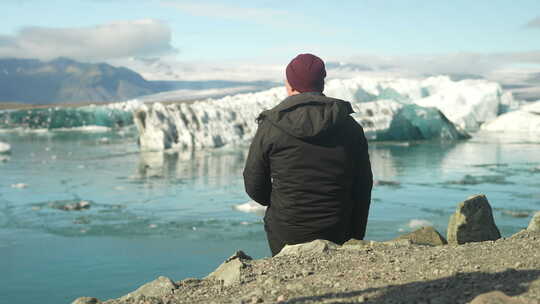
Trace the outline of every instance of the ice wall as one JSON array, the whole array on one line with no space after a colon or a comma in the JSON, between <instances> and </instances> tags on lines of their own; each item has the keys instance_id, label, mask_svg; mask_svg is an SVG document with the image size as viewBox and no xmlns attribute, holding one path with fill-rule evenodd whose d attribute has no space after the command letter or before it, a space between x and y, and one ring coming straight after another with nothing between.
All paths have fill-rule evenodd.
<instances>
[{"instance_id":1,"label":"ice wall","mask_svg":"<svg viewBox=\"0 0 540 304\"><path fill-rule=\"evenodd\" d=\"M234 95L215 100L211 99L189 103L178 103L168 104L156 103L144 105L134 112L134 119L139 132L139 143L142 150L164 150L172 148L189 148L218 147L228 144L232 144L244 141L253 137L257 126L255 120L262 110L271 108L285 98L286 94L284 88L275 88L261 92Z\"/></svg>"},{"instance_id":2,"label":"ice wall","mask_svg":"<svg viewBox=\"0 0 540 304\"><path fill-rule=\"evenodd\" d=\"M190 103L178 103L166 104L158 103L142 105L134 114L134 119L139 131L139 142L142 150L158 150L211 147L218 147L228 144L246 142L252 138L255 133L257 126L255 121L260 112L273 107L286 97L284 88L276 88L257 93L235 95L216 100L212 99ZM466 138L466 134L457 130L455 126L436 108L427 108L412 104L403 103L393 100L386 99L382 100L363 102L353 100L352 105L355 112L352 116L363 126L367 136L373 140L461 139Z\"/></svg>"},{"instance_id":3,"label":"ice wall","mask_svg":"<svg viewBox=\"0 0 540 304\"><path fill-rule=\"evenodd\" d=\"M325 93L329 96L351 101L364 102L385 99L390 99L404 103L416 104L425 107L434 107L438 109L451 121L460 128L464 130L477 130L482 123L493 120L499 114L516 108L519 104L510 93L503 93L501 86L497 83L481 79L469 79L458 81L452 81L448 76L438 76L422 79L386 78L357 77L351 79L327 81Z\"/></svg>"}]
</instances>

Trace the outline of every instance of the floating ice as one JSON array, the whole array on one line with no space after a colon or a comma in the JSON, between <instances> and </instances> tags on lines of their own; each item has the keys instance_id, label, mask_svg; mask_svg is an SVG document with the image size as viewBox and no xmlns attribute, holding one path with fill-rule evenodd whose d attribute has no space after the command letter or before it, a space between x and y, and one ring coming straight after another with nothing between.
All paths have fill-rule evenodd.
<instances>
[{"instance_id":1,"label":"floating ice","mask_svg":"<svg viewBox=\"0 0 540 304\"><path fill-rule=\"evenodd\" d=\"M499 113L516 108L519 104L510 93L503 93L501 86L497 83L481 79L469 79L458 81L452 81L448 76L439 76L422 79L388 78L376 78L363 76L344 80L330 80L325 87L325 93L330 96L354 102L363 102L390 99L405 103L412 103L426 107L436 107L451 121L459 127L466 130L476 130L483 123L494 119Z\"/></svg>"},{"instance_id":2,"label":"floating ice","mask_svg":"<svg viewBox=\"0 0 540 304\"><path fill-rule=\"evenodd\" d=\"M411 219L407 225L409 228L414 229L420 228L423 227L432 226L434 225L430 222L426 220L422 219Z\"/></svg>"},{"instance_id":3,"label":"floating ice","mask_svg":"<svg viewBox=\"0 0 540 304\"><path fill-rule=\"evenodd\" d=\"M503 114L494 120L481 126L483 130L491 131L504 132L514 131L536 133L540 133L540 101L538 101L533 103L527 104L514 111Z\"/></svg>"},{"instance_id":4,"label":"floating ice","mask_svg":"<svg viewBox=\"0 0 540 304\"><path fill-rule=\"evenodd\" d=\"M142 150L156 150L214 147L245 142L252 138L257 128L256 119L260 112L273 107L286 97L285 91L281 88L275 88L263 92L235 95L216 100L212 99L190 103L182 103L166 104L158 103L142 105L134 114L134 120L139 131L139 143ZM355 113L351 116L362 124L368 138L375 140L408 140L431 139L459 139L468 137L462 132L457 130L455 126L436 108L427 108L412 104L405 104L392 100L378 100L369 102L361 102L355 101L351 103Z\"/></svg>"},{"instance_id":5,"label":"floating ice","mask_svg":"<svg viewBox=\"0 0 540 304\"><path fill-rule=\"evenodd\" d=\"M232 207L233 209L241 212L250 213L254 213L261 216L265 215L266 207L259 204L253 201L250 201L242 204L235 205Z\"/></svg>"},{"instance_id":6,"label":"floating ice","mask_svg":"<svg viewBox=\"0 0 540 304\"><path fill-rule=\"evenodd\" d=\"M3 142L0 142L0 154L10 153L11 151L11 145L7 143Z\"/></svg>"},{"instance_id":7,"label":"floating ice","mask_svg":"<svg viewBox=\"0 0 540 304\"><path fill-rule=\"evenodd\" d=\"M260 112L274 106L286 97L285 89L281 87L255 93L238 94L221 98L178 103L145 103L139 100L102 105L93 105L78 107L58 107L0 111L0 130L61 130L104 131L136 123L139 131L139 139L142 150L164 150L172 148L190 148L215 147L247 141L252 138L256 129L255 119ZM445 76L414 79L360 76L355 78L329 80L324 87L326 95L350 101L357 112L354 116L376 140L445 139L463 138L461 130L476 130L483 123L495 119L497 115L516 108L519 104L510 93L503 93L499 84L482 79L454 81Z\"/></svg>"},{"instance_id":8,"label":"floating ice","mask_svg":"<svg viewBox=\"0 0 540 304\"><path fill-rule=\"evenodd\" d=\"M77 107L62 107L40 108L17 110L8 110L0 111L0 129L44 130L61 130L77 128L82 131L93 131L121 127L133 124L132 112L135 108L139 107L142 103L136 99L131 101L102 105L92 105Z\"/></svg>"},{"instance_id":9,"label":"floating ice","mask_svg":"<svg viewBox=\"0 0 540 304\"><path fill-rule=\"evenodd\" d=\"M15 183L17 184L12 184L11 186L12 188L23 189L28 187L28 184L22 183Z\"/></svg>"}]
</instances>

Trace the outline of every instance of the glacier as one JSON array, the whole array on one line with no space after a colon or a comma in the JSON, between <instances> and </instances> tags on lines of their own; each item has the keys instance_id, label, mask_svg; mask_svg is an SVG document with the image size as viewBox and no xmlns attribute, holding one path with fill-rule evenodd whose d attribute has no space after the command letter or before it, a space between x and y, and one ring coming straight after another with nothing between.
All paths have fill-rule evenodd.
<instances>
[{"instance_id":1,"label":"glacier","mask_svg":"<svg viewBox=\"0 0 540 304\"><path fill-rule=\"evenodd\" d=\"M481 129L486 131L507 132L519 132L540 133L540 101L536 101L522 106L516 110L502 114L494 120L483 125Z\"/></svg>"},{"instance_id":2,"label":"glacier","mask_svg":"<svg viewBox=\"0 0 540 304\"><path fill-rule=\"evenodd\" d=\"M91 105L76 107L62 107L40 108L0 111L0 130L76 130L87 131L116 129L121 127L135 125L139 133L138 140L142 151L158 151L173 149L219 147L230 144L247 143L253 136L257 127L255 120L259 113L276 105L287 96L283 86L258 92L236 94L218 98L209 98L192 101L173 102L161 100L159 95L129 101L102 105ZM411 140L434 139L448 140L468 138L467 132L479 130L480 126L496 119L498 115L512 112L522 104L509 93L505 93L499 84L481 79L470 79L455 81L446 76L435 76L421 79L374 76L358 76L353 78L328 80L325 85L325 95L350 101L355 112L352 116L363 125L367 136L370 140Z\"/></svg>"}]
</instances>

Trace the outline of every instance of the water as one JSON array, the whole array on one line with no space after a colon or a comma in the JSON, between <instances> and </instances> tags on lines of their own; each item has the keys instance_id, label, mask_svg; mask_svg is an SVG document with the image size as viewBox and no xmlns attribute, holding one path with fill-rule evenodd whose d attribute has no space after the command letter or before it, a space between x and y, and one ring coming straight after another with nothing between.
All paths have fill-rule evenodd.
<instances>
[{"instance_id":1,"label":"water","mask_svg":"<svg viewBox=\"0 0 540 304\"><path fill-rule=\"evenodd\" d=\"M0 163L0 303L69 303L78 296L95 296L103 300L120 296L162 274L176 280L188 277L204 277L238 248L257 258L269 256L261 219L257 214L238 212L231 207L249 201L243 190L241 175L247 150L246 146L182 153L139 153L134 129L125 129L119 132L69 132L65 131L24 133L10 132L0 133L0 140L11 143L12 155ZM475 134L472 140L455 142L381 143L371 143L370 155L376 180L367 237L376 240L386 240L413 229L423 223L431 223L444 235L449 216L455 209L456 204L472 194L485 193L493 207L496 222L505 237L527 226L532 211L540 209L540 136L508 134ZM64 211L58 207L88 201L91 206L88 210Z\"/></svg>"}]
</instances>

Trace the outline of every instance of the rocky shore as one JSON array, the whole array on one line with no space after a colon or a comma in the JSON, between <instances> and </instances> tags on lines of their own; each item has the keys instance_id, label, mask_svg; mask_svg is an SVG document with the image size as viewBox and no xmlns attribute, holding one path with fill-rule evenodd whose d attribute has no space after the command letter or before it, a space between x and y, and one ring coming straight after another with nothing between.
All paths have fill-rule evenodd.
<instances>
[{"instance_id":1,"label":"rocky shore","mask_svg":"<svg viewBox=\"0 0 540 304\"><path fill-rule=\"evenodd\" d=\"M535 215L526 229L508 238L501 238L492 216L490 207L485 196L475 196L458 205L455 215L451 217L446 238L429 226L390 241L382 242L351 240L341 246L322 240L316 240L309 243L287 246L276 257L254 260L242 251L237 252L205 278L189 278L175 282L168 278L161 277L120 298L102 302L95 298L78 298L72 304L94 303L117 304L139 303L159 304L194 303L407 303L540 303L540 212Z\"/></svg>"}]
</instances>

